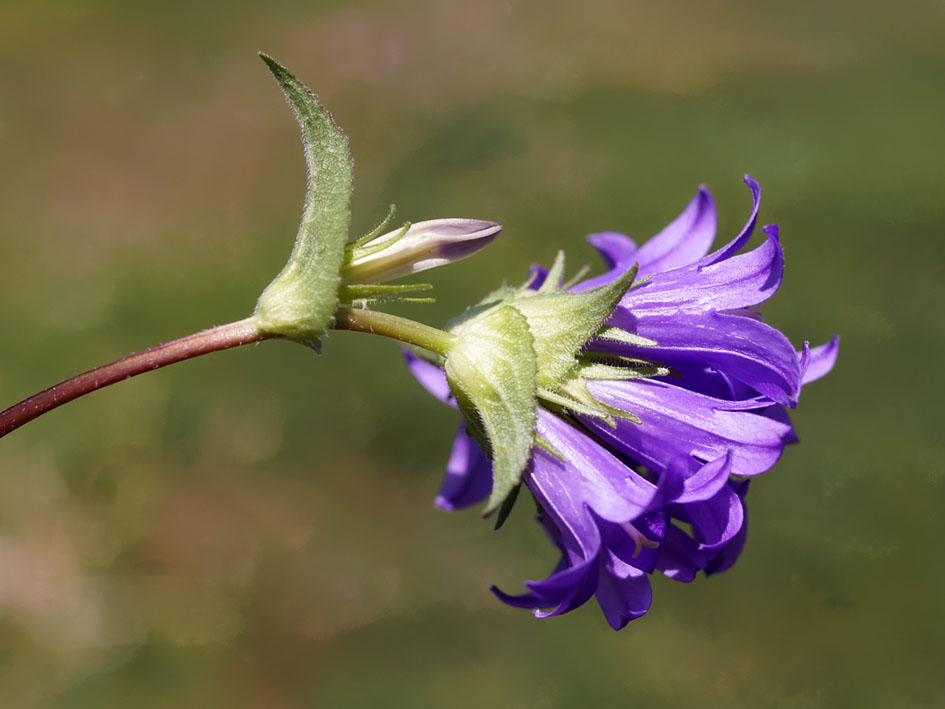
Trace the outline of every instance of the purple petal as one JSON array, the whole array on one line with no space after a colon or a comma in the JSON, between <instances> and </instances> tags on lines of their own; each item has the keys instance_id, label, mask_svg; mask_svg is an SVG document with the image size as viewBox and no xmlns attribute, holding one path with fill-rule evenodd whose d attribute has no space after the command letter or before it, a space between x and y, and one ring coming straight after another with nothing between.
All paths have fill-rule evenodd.
<instances>
[{"instance_id":1,"label":"purple petal","mask_svg":"<svg viewBox=\"0 0 945 709\"><path fill-rule=\"evenodd\" d=\"M626 563L645 573L652 573L656 567L658 552L658 547L651 544L643 546L630 536L630 532L641 536L657 545L661 544L666 535L667 517L663 511L652 511L633 521L631 530L627 530L627 524L620 525L602 520L597 520L603 544L609 551Z\"/></svg>"},{"instance_id":2,"label":"purple petal","mask_svg":"<svg viewBox=\"0 0 945 709\"><path fill-rule=\"evenodd\" d=\"M802 350L796 353L798 359L798 363L802 384L810 363L810 350L811 350L809 341L804 340Z\"/></svg>"},{"instance_id":3,"label":"purple petal","mask_svg":"<svg viewBox=\"0 0 945 709\"><path fill-rule=\"evenodd\" d=\"M540 448L536 448L523 477L543 512L542 521L557 544L568 553L572 562L596 556L600 546L600 535L596 523L587 509L583 492L580 485L575 485L572 478L578 470L572 465L562 461Z\"/></svg>"},{"instance_id":4,"label":"purple petal","mask_svg":"<svg viewBox=\"0 0 945 709\"><path fill-rule=\"evenodd\" d=\"M493 584L490 589L497 598L508 605L515 607L532 609L541 608L543 602L533 593L529 592L518 595L511 595L504 592Z\"/></svg>"},{"instance_id":5,"label":"purple petal","mask_svg":"<svg viewBox=\"0 0 945 709\"><path fill-rule=\"evenodd\" d=\"M618 269L621 273L636 262L637 246L633 239L621 233L615 232L600 232L589 235L587 239L599 252L608 269Z\"/></svg>"},{"instance_id":6,"label":"purple petal","mask_svg":"<svg viewBox=\"0 0 945 709\"><path fill-rule=\"evenodd\" d=\"M573 610L587 602L595 592L599 582L599 565L596 558L586 561L539 582L527 581L526 585L539 600L542 608L551 608L551 610L534 609L534 615L539 618L557 616Z\"/></svg>"},{"instance_id":7,"label":"purple petal","mask_svg":"<svg viewBox=\"0 0 945 709\"><path fill-rule=\"evenodd\" d=\"M548 275L548 269L542 266L536 264L532 264L529 271L528 283L530 289L535 290L541 287Z\"/></svg>"},{"instance_id":8,"label":"purple petal","mask_svg":"<svg viewBox=\"0 0 945 709\"><path fill-rule=\"evenodd\" d=\"M688 583L694 580L698 571L705 567L706 561L705 555L696 542L677 527L673 525L668 525L666 538L660 548L657 564L657 568L667 577L681 582Z\"/></svg>"},{"instance_id":9,"label":"purple petal","mask_svg":"<svg viewBox=\"0 0 945 709\"><path fill-rule=\"evenodd\" d=\"M636 263L637 246L629 236L615 232L602 232L589 235L588 240L599 252L609 269L605 274L583 281L572 288L571 292L583 292L610 283L625 272Z\"/></svg>"},{"instance_id":10,"label":"purple petal","mask_svg":"<svg viewBox=\"0 0 945 709\"><path fill-rule=\"evenodd\" d=\"M714 497L728 481L731 473L732 461L732 454L730 450L724 456L703 465L693 474L685 479L683 492L673 501L680 503L703 501Z\"/></svg>"},{"instance_id":11,"label":"purple petal","mask_svg":"<svg viewBox=\"0 0 945 709\"><path fill-rule=\"evenodd\" d=\"M697 537L701 541L700 548L712 550L719 548L735 537L743 525L744 515L742 500L730 487L726 486L714 497L704 502L688 504L684 509Z\"/></svg>"},{"instance_id":12,"label":"purple petal","mask_svg":"<svg viewBox=\"0 0 945 709\"><path fill-rule=\"evenodd\" d=\"M768 237L764 243L751 251L707 265L692 264L656 274L648 281L630 290L623 298L619 307L628 310L633 316L674 314L678 311L735 310L756 306L771 297L779 287L783 273L783 253L777 237L777 226L764 227Z\"/></svg>"},{"instance_id":13,"label":"purple petal","mask_svg":"<svg viewBox=\"0 0 945 709\"><path fill-rule=\"evenodd\" d=\"M748 220L738 236L719 250L700 259L699 265L704 266L713 264L732 257L748 242L754 230L760 206L761 192L760 185L747 174L743 178L751 193L753 202L752 211Z\"/></svg>"},{"instance_id":14,"label":"purple petal","mask_svg":"<svg viewBox=\"0 0 945 709\"><path fill-rule=\"evenodd\" d=\"M649 610L652 599L652 592L647 575L608 553L601 558L601 571L596 593L597 600L608 622L614 630L620 630L630 621L643 615Z\"/></svg>"},{"instance_id":15,"label":"purple petal","mask_svg":"<svg viewBox=\"0 0 945 709\"><path fill-rule=\"evenodd\" d=\"M711 195L704 186L700 186L699 191L679 216L640 248L635 257L639 264L641 275L650 274L685 265L696 261L707 254L715 237L716 227L716 211Z\"/></svg>"},{"instance_id":16,"label":"purple petal","mask_svg":"<svg viewBox=\"0 0 945 709\"><path fill-rule=\"evenodd\" d=\"M743 502L743 523L738 533L718 549L706 565L705 572L707 576L725 571L735 563L743 550L747 536L747 508L744 504L744 499L748 491L749 481L746 480L736 484L733 488Z\"/></svg>"},{"instance_id":17,"label":"purple petal","mask_svg":"<svg viewBox=\"0 0 945 709\"><path fill-rule=\"evenodd\" d=\"M781 405L772 405L763 409L758 409L755 413L781 423L785 428L789 430L785 437L784 441L786 445L794 444L799 442L788 412Z\"/></svg>"},{"instance_id":18,"label":"purple petal","mask_svg":"<svg viewBox=\"0 0 945 709\"><path fill-rule=\"evenodd\" d=\"M626 465L592 438L543 409L538 409L537 431L565 458L565 463L549 455L536 452L534 465L528 480L529 487L535 492L562 517L567 517L571 523L578 517L590 519L582 507L586 505L602 518L614 522L624 522L636 518L647 510L659 494L659 487L648 481Z\"/></svg>"},{"instance_id":19,"label":"purple petal","mask_svg":"<svg viewBox=\"0 0 945 709\"><path fill-rule=\"evenodd\" d=\"M803 384L807 384L824 376L831 371L836 361L838 353L839 338L835 336L827 343L809 350L809 361L802 378Z\"/></svg>"},{"instance_id":20,"label":"purple petal","mask_svg":"<svg viewBox=\"0 0 945 709\"><path fill-rule=\"evenodd\" d=\"M517 596L508 595L496 587L491 588L494 594L509 605L533 608L537 618L558 615L570 611L586 602L593 594L598 582L599 572L598 556L600 551L600 538L592 522L588 525L583 523L591 517L585 514L578 515L579 524L572 528L556 515L560 512L549 507L544 507L539 520L562 554L553 572L544 581L525 581L530 592ZM540 449L532 459L532 468L548 463L538 458L547 458L559 462ZM541 493L532 489L539 506L544 504ZM565 510L566 514L573 515L573 510ZM551 607L551 611L539 610Z\"/></svg>"},{"instance_id":21,"label":"purple petal","mask_svg":"<svg viewBox=\"0 0 945 709\"><path fill-rule=\"evenodd\" d=\"M628 382L594 381L588 383L589 391L603 403L634 413L642 420L641 424L620 420L615 430L591 417L579 416L580 420L598 436L615 448L657 472L664 470L669 461L692 456L704 461L714 461L732 451L731 472L737 475L757 475L771 468L781 455L786 440L792 433L791 425L746 409L750 407L761 408L765 401L727 401L710 397L657 380L636 380Z\"/></svg>"},{"instance_id":22,"label":"purple petal","mask_svg":"<svg viewBox=\"0 0 945 709\"><path fill-rule=\"evenodd\" d=\"M455 407L454 401L444 372L438 367L418 357L409 351L404 349L404 355L408 368L417 380L428 392L441 401Z\"/></svg>"},{"instance_id":23,"label":"purple petal","mask_svg":"<svg viewBox=\"0 0 945 709\"><path fill-rule=\"evenodd\" d=\"M451 511L478 503L488 497L492 487L492 463L482 451L478 443L466 434L465 423L461 423L455 438L444 479L435 501L436 506L447 511Z\"/></svg>"},{"instance_id":24,"label":"purple petal","mask_svg":"<svg viewBox=\"0 0 945 709\"><path fill-rule=\"evenodd\" d=\"M741 398L751 398L757 396L757 392L738 382L734 382L722 372L711 367L707 367L698 363L666 360L662 363L672 368L677 376L672 375L665 377L663 381L715 398L733 400Z\"/></svg>"},{"instance_id":25,"label":"purple petal","mask_svg":"<svg viewBox=\"0 0 945 709\"><path fill-rule=\"evenodd\" d=\"M554 572L543 581L526 581L525 584L538 603L534 606L536 617L545 617L563 614L585 603L593 594L598 584L599 572L598 556L601 550L600 537L591 516L583 511L580 515L568 507L555 508L529 482L530 488L542 510L541 521L562 552L562 557ZM537 451L534 458L545 457L557 461L543 451ZM543 465L536 460L532 467Z\"/></svg>"},{"instance_id":26,"label":"purple petal","mask_svg":"<svg viewBox=\"0 0 945 709\"><path fill-rule=\"evenodd\" d=\"M596 340L591 344L594 350L662 361L689 361L712 367L747 384L776 403L790 406L796 401L800 387L800 372L798 360L792 345L782 333L769 325L747 317L713 312L631 316L627 311L620 308L608 322L659 343L654 347L638 347L605 340Z\"/></svg>"}]
</instances>

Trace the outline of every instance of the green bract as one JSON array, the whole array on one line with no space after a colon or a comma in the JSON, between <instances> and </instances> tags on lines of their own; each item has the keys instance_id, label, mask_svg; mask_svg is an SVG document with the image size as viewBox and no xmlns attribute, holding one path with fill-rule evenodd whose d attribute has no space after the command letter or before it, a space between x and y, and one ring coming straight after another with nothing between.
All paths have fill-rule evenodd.
<instances>
[{"instance_id":1,"label":"green bract","mask_svg":"<svg viewBox=\"0 0 945 709\"><path fill-rule=\"evenodd\" d=\"M555 265L538 291L522 289L512 303L527 318L529 327L534 337L539 369L538 384L541 388L556 389L577 369L577 356L588 340L600 330L601 326L632 283L637 269L633 267L611 283L583 293L570 293L557 290L559 274L563 270L564 256L559 252Z\"/></svg>"},{"instance_id":2,"label":"green bract","mask_svg":"<svg viewBox=\"0 0 945 709\"><path fill-rule=\"evenodd\" d=\"M352 191L353 162L349 152L347 138L315 96L283 66L268 56L261 55L279 84L300 125L308 173L308 186L301 223L293 250L285 267L263 292L258 301L254 317L260 329L315 346L330 324L338 303L339 272L343 263L350 218L349 207Z\"/></svg>"},{"instance_id":3,"label":"green bract","mask_svg":"<svg viewBox=\"0 0 945 709\"><path fill-rule=\"evenodd\" d=\"M493 460L494 487L484 512L491 513L517 488L534 443L556 452L535 434L536 407L539 403L558 413L578 413L598 418L614 426L614 417L640 422L633 414L613 408L595 400L586 388L586 379L618 379L669 375L670 369L648 361L632 359L593 351L594 338L629 340L643 346L657 344L604 324L625 293L632 287L637 270L634 266L609 283L591 290L573 293L560 284L565 260L561 253L540 287L505 288L495 292L454 322L448 330L458 338L446 356L444 370L451 389L467 422L467 429Z\"/></svg>"},{"instance_id":4,"label":"green bract","mask_svg":"<svg viewBox=\"0 0 945 709\"><path fill-rule=\"evenodd\" d=\"M500 305L467 319L453 330L458 339L447 355L444 368L450 387L467 422L467 430L489 454L493 463L493 488L484 513L494 511L519 483L534 440L537 363L533 341L526 318L515 307Z\"/></svg>"}]
</instances>

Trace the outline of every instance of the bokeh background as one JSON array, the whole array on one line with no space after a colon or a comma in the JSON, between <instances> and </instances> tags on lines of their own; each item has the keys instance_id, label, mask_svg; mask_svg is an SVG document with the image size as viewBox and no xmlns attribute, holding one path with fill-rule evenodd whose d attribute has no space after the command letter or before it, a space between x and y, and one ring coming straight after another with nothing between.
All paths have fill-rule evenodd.
<instances>
[{"instance_id":1,"label":"bokeh background","mask_svg":"<svg viewBox=\"0 0 945 709\"><path fill-rule=\"evenodd\" d=\"M794 420L803 441L751 490L749 545L735 570L685 586L657 577L651 614L614 634L595 605L547 622L501 605L487 590L491 582L511 591L549 571L556 556L522 504L498 534L474 512L447 514L431 506L457 419L413 384L394 343L351 333L332 334L322 357L280 341L214 355L120 384L50 414L0 442L0 704L5 707L572 707L945 707L945 563L941 544L945 481L941 404L945 322L945 5L937 0L566 2L547 0L136 3L91 1L3 3L0 20L0 403L4 406L78 371L189 332L245 316L290 251L305 185L296 125L256 51L270 51L315 89L349 135L357 167L353 230L364 233L396 202L404 220L467 215L503 222L503 238L470 261L431 274L439 301L403 311L437 325L498 284L567 248L572 266L596 260L583 235L611 228L643 240L673 218L704 181L717 199L721 241L733 235L749 213L746 171L763 185L762 223L780 223L787 256L786 282L765 313L797 343L842 335L841 363L831 376L806 390Z\"/></svg>"}]
</instances>

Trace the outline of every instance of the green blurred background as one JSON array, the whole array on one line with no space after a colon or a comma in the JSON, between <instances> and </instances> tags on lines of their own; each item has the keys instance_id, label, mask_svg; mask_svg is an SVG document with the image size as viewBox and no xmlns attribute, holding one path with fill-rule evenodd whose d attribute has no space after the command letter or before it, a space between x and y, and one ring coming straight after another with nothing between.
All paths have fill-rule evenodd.
<instances>
[{"instance_id":1,"label":"green blurred background","mask_svg":"<svg viewBox=\"0 0 945 709\"><path fill-rule=\"evenodd\" d=\"M945 321L945 5L938 0L802 2L436 1L139 3L65 2L4 3L0 14L0 404L5 406L80 370L198 329L245 316L290 251L304 189L303 162L292 117L256 52L270 51L315 89L349 135L357 166L353 230L364 233L396 201L403 219L470 216L503 222L503 238L471 260L431 274L439 302L404 311L439 324L483 293L566 247L572 266L597 260L582 238L589 232L616 228L642 241L672 219L704 181L717 199L721 241L741 227L751 204L740 176L749 171L764 187L762 221L780 223L787 256L786 282L765 313L797 343L843 336L839 369L806 391L794 419L803 441L751 491L749 545L734 571L687 586L656 577L652 612L620 633L611 632L595 604L546 622L499 604L487 589L494 582L511 591L551 570L556 555L522 506L499 534L474 511L449 515L431 507L457 419L411 382L394 343L351 333L332 334L323 356L280 342L218 354L132 380L59 409L0 442L0 704L4 707L567 707L576 706L945 707L945 560L938 544L945 494L941 404Z\"/></svg>"}]
</instances>

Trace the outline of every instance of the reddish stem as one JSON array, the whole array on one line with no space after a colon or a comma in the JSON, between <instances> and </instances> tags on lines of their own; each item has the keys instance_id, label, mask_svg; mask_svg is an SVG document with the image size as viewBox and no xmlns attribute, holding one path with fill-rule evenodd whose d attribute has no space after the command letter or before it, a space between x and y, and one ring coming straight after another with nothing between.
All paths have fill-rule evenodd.
<instances>
[{"instance_id":1,"label":"reddish stem","mask_svg":"<svg viewBox=\"0 0 945 709\"><path fill-rule=\"evenodd\" d=\"M181 361L209 353L277 337L273 334L261 332L250 318L202 331L131 355L75 376L30 397L0 413L0 437L47 412L72 400L119 381Z\"/></svg>"}]
</instances>

